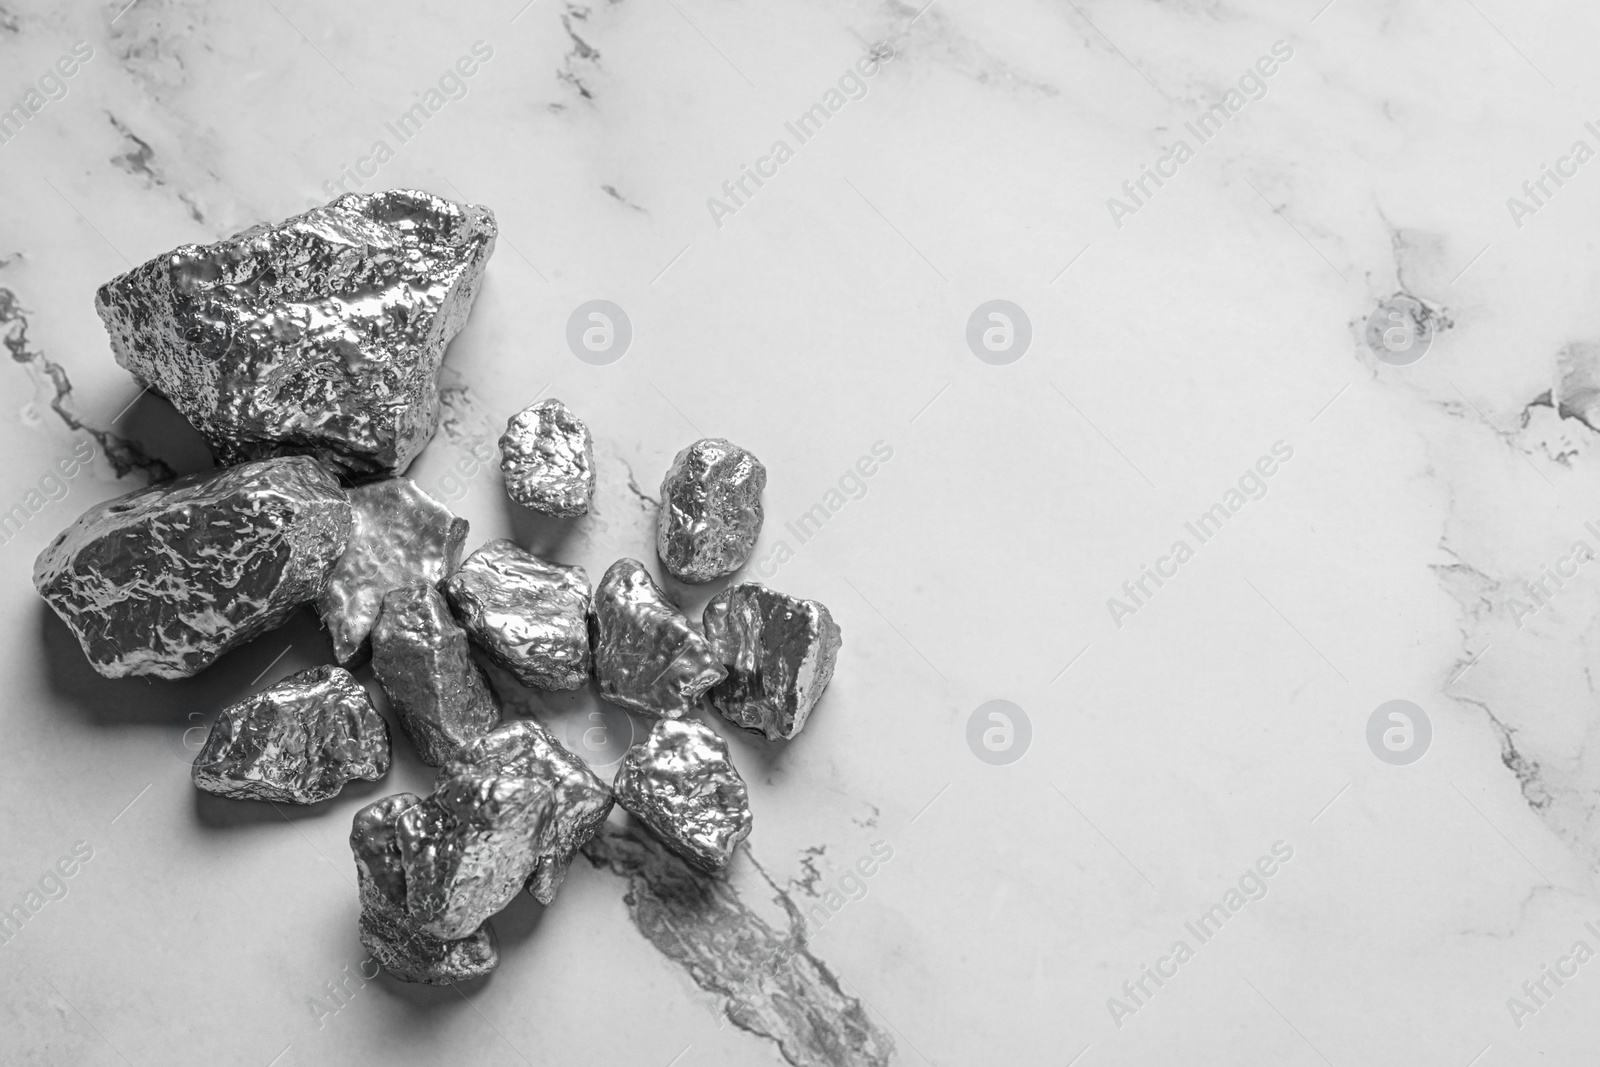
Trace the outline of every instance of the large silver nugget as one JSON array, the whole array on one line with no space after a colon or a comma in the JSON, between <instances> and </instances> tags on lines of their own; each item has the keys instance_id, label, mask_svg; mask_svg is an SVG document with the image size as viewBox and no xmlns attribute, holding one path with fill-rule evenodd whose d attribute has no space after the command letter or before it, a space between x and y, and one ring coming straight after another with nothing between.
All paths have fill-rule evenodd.
<instances>
[{"instance_id":1,"label":"large silver nugget","mask_svg":"<svg viewBox=\"0 0 1600 1067\"><path fill-rule=\"evenodd\" d=\"M570 864L580 848L604 823L614 804L610 789L579 759L562 746L541 724L529 718L510 721L464 747L441 773L441 779L456 773L458 764L496 773L520 775L543 780L554 793L554 804L537 847L538 861L526 884L527 891L546 906L552 902Z\"/></svg>"},{"instance_id":2,"label":"large silver nugget","mask_svg":"<svg viewBox=\"0 0 1600 1067\"><path fill-rule=\"evenodd\" d=\"M137 674L179 679L197 674L232 648L282 624L296 607L317 597L345 546L352 524L348 499L329 472L310 457L284 457L180 478L92 506L39 553L32 577L39 593L74 632L95 671L110 678Z\"/></svg>"},{"instance_id":3,"label":"large silver nugget","mask_svg":"<svg viewBox=\"0 0 1600 1067\"><path fill-rule=\"evenodd\" d=\"M541 779L453 763L450 774L441 774L432 795L399 815L396 832L406 882L408 914L425 933L447 941L469 936L481 923L512 900L531 875L539 859L538 846L554 803L554 791Z\"/></svg>"},{"instance_id":4,"label":"large silver nugget","mask_svg":"<svg viewBox=\"0 0 1600 1067\"><path fill-rule=\"evenodd\" d=\"M631 747L624 756L612 788L618 804L644 822L671 850L710 873L725 869L737 845L749 835L752 825L746 786L729 759L727 743L714 731L696 720L663 720L656 723L647 739Z\"/></svg>"},{"instance_id":5,"label":"large silver nugget","mask_svg":"<svg viewBox=\"0 0 1600 1067\"><path fill-rule=\"evenodd\" d=\"M799 733L832 678L842 636L829 611L820 602L792 597L753 582L728 588L711 599L703 614L704 632L715 656L727 669L727 677L708 692L709 699L725 718L748 730L765 734L768 740L790 739Z\"/></svg>"},{"instance_id":6,"label":"large silver nugget","mask_svg":"<svg viewBox=\"0 0 1600 1067\"><path fill-rule=\"evenodd\" d=\"M370 653L369 637L385 593L418 580L439 584L458 567L470 524L416 486L409 478L392 478L357 487L349 491L353 515L351 538L316 605L328 633L336 660L345 667L364 660Z\"/></svg>"},{"instance_id":7,"label":"large silver nugget","mask_svg":"<svg viewBox=\"0 0 1600 1067\"><path fill-rule=\"evenodd\" d=\"M220 712L192 766L192 778L197 788L220 796L308 805L332 798L352 779L378 780L389 770L391 753L388 725L374 708L364 687L341 667L322 666L305 669Z\"/></svg>"},{"instance_id":8,"label":"large silver nugget","mask_svg":"<svg viewBox=\"0 0 1600 1067\"><path fill-rule=\"evenodd\" d=\"M393 190L349 195L275 225L261 224L211 245L183 245L102 285L95 299L118 363L166 398L205 435L221 463L292 453L313 453L343 472L357 476L402 473L435 432L440 412L437 378L446 346L466 321L498 232L492 212L482 206L458 204L421 191Z\"/></svg>"},{"instance_id":9,"label":"large silver nugget","mask_svg":"<svg viewBox=\"0 0 1600 1067\"><path fill-rule=\"evenodd\" d=\"M547 563L508 540L489 541L469 556L444 585L452 610L469 635L493 662L513 674L521 684L545 690L570 690L584 685L591 667L587 625L590 597L588 577L582 567Z\"/></svg>"},{"instance_id":10,"label":"large silver nugget","mask_svg":"<svg viewBox=\"0 0 1600 1067\"><path fill-rule=\"evenodd\" d=\"M496 699L480 667L471 658L467 635L454 620L442 595L429 583L421 582L390 591L382 600L382 609L372 633L373 669L402 725L424 763L437 768L453 757L461 746L486 734L499 722L500 715Z\"/></svg>"},{"instance_id":11,"label":"large silver nugget","mask_svg":"<svg viewBox=\"0 0 1600 1067\"><path fill-rule=\"evenodd\" d=\"M746 562L758 538L763 520L761 497L766 481L766 470L752 453L722 438L706 438L693 443L678 454L662 482L657 537L657 552L667 571L682 582L703 583L735 571Z\"/></svg>"},{"instance_id":12,"label":"large silver nugget","mask_svg":"<svg viewBox=\"0 0 1600 1067\"><path fill-rule=\"evenodd\" d=\"M390 975L405 981L441 985L480 977L493 971L499 962L497 939L492 925L486 921L472 933L459 940L441 940L423 932L408 913L405 875L395 830L400 814L422 802L416 794L402 793L381 799L356 812L349 841L355 859L362 910L359 925L360 941Z\"/></svg>"},{"instance_id":13,"label":"large silver nugget","mask_svg":"<svg viewBox=\"0 0 1600 1067\"><path fill-rule=\"evenodd\" d=\"M548 399L527 408L508 419L507 430L499 440L501 467L508 496L516 503L558 517L571 518L586 514L594 489L593 441L587 426L558 399Z\"/></svg>"},{"instance_id":14,"label":"large silver nugget","mask_svg":"<svg viewBox=\"0 0 1600 1067\"><path fill-rule=\"evenodd\" d=\"M675 718L692 709L702 694L725 675L705 639L671 602L639 561L625 558L612 563L596 590L594 601L594 667L601 695L611 702L652 716Z\"/></svg>"}]
</instances>

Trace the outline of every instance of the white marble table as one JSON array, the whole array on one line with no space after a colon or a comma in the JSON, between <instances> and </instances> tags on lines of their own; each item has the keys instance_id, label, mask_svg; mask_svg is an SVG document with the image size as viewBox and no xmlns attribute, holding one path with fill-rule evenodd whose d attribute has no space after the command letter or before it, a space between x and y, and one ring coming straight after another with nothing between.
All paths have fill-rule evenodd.
<instances>
[{"instance_id":1,"label":"white marble table","mask_svg":"<svg viewBox=\"0 0 1600 1067\"><path fill-rule=\"evenodd\" d=\"M0 107L22 104L0 147L0 328L5 329L0 638L0 904L27 917L0 948L0 1062L38 1064L644 1064L861 1063L934 1064L1575 1064L1593 1062L1600 992L1595 684L1600 571L1573 543L1600 550L1597 440L1581 378L1557 374L1563 350L1580 373L1600 342L1594 226L1600 221L1600 142L1599 18L1582 4L1324 2L875 4L653 0L358 4L8 1L0 11ZM420 187L494 208L503 234L469 325L449 351L450 419L410 474L472 521L472 544L501 535L596 574L621 554L649 560L655 488L673 453L701 434L732 437L768 464L767 527L746 574L831 605L846 635L837 678L807 731L785 748L733 737L757 826L730 879L729 922L689 923L673 945L641 910L653 889L581 860L550 909L523 897L500 918L500 971L459 991L363 979L347 826L361 804L430 779L401 741L389 778L302 812L203 797L189 783L187 745L221 705L329 654L309 613L186 683L100 680L30 587L32 557L85 506L144 484L147 472L107 455L129 441L178 471L210 463L180 417L117 368L91 304L95 287L138 261L322 203L343 188ZM538 395L559 395L597 431L602 485L594 515L574 526L514 519L485 452L507 415ZM803 965L838 988L799 1003L787 1045L727 1022L714 973L719 930L796 934L780 901L814 920ZM1422 302L1434 332L1423 359L1393 366L1365 343L1368 314L1398 292ZM626 310L632 343L607 366L578 360L565 341L568 316L595 298ZM1387 700L1412 701L1432 725L1424 758L1396 766L1368 747L1368 718ZM1032 340L997 352L968 346L969 317L992 299L1023 309ZM599 706L586 695L519 705L565 731ZM96 438L96 458L60 479L54 464ZM1023 709L1006 723L973 715L994 699ZM851 1025L871 1034L853 1053L828 1041ZM673 586L694 614L709 592Z\"/></svg>"}]
</instances>

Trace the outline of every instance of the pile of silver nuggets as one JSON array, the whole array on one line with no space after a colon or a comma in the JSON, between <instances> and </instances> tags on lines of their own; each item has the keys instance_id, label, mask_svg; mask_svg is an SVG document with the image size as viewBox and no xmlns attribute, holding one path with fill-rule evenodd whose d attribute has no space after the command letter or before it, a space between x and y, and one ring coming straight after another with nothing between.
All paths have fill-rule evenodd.
<instances>
[{"instance_id":1,"label":"pile of silver nuggets","mask_svg":"<svg viewBox=\"0 0 1600 1067\"><path fill-rule=\"evenodd\" d=\"M219 466L92 506L40 553L33 572L37 590L73 631L93 668L104 676L190 677L312 602L328 632L334 663L300 671L221 711L192 767L195 786L220 797L310 805L337 795L348 781L382 779L392 762L389 726L350 671L368 661L417 757L439 770L431 796L389 795L355 814L350 840L359 877L361 941L394 977L440 985L487 974L499 961L491 918L523 889L548 905L575 855L619 803L688 863L715 875L752 830L746 788L719 734L690 716L705 696L727 721L777 742L799 734L831 678L841 637L826 607L748 582L712 597L698 626L679 610L638 559L618 559L593 587L584 568L541 559L508 540L491 540L463 558L469 525L401 474L432 437L440 418L439 373L447 344L465 323L498 232L492 212L416 191L351 194L279 224L258 226L212 245L185 245L109 281L95 297L118 363L173 404L208 440ZM747 561L761 528L765 468L747 449L713 437L684 447L663 478L656 550L664 570L686 584L732 575ZM518 504L562 519L586 515L596 485L590 429L560 401L549 398L513 415L499 444L506 492ZM473 652L525 686L554 692L596 684L602 698L655 720L648 737L628 750L609 786L533 718L502 719L501 703Z\"/></svg>"}]
</instances>

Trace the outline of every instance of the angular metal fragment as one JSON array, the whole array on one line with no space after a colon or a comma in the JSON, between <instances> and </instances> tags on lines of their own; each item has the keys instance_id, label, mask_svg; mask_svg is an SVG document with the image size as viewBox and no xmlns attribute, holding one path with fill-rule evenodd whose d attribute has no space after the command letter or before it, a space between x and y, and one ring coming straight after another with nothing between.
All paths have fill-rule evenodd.
<instances>
[{"instance_id":1,"label":"angular metal fragment","mask_svg":"<svg viewBox=\"0 0 1600 1067\"><path fill-rule=\"evenodd\" d=\"M464 745L487 734L500 721L499 705L481 668L471 659L467 636L454 619L442 595L428 582L418 582L386 593L372 637L374 671L421 760L430 766L441 766Z\"/></svg>"},{"instance_id":2,"label":"angular metal fragment","mask_svg":"<svg viewBox=\"0 0 1600 1067\"><path fill-rule=\"evenodd\" d=\"M524 776L541 780L553 791L554 802L537 847L537 863L526 883L527 891L543 904L550 905L574 856L604 823L614 804L610 789L580 759L568 751L537 720L517 719L501 726L463 748L441 773L441 779L457 772L458 764L484 771Z\"/></svg>"},{"instance_id":3,"label":"angular metal fragment","mask_svg":"<svg viewBox=\"0 0 1600 1067\"><path fill-rule=\"evenodd\" d=\"M408 914L423 932L446 941L468 937L483 921L513 900L539 861L539 848L554 802L554 792L541 778L454 763L439 777L433 795L398 815L396 834L406 885Z\"/></svg>"},{"instance_id":4,"label":"angular metal fragment","mask_svg":"<svg viewBox=\"0 0 1600 1067\"><path fill-rule=\"evenodd\" d=\"M508 496L516 503L558 517L576 517L586 514L594 489L593 441L586 425L559 400L551 398L531 406L511 417L499 442L502 472Z\"/></svg>"},{"instance_id":5,"label":"angular metal fragment","mask_svg":"<svg viewBox=\"0 0 1600 1067\"><path fill-rule=\"evenodd\" d=\"M582 567L548 563L504 539L491 540L470 555L444 585L451 608L471 638L494 663L512 673L522 684L545 690L570 690L583 685L589 675L590 655L587 627L590 593L587 575Z\"/></svg>"},{"instance_id":6,"label":"angular metal fragment","mask_svg":"<svg viewBox=\"0 0 1600 1067\"><path fill-rule=\"evenodd\" d=\"M352 524L348 497L328 471L310 457L287 457L177 478L92 506L39 553L32 577L39 593L74 632L94 669L107 678L141 674L178 679L199 673L228 650L282 624L297 606L317 597L346 544Z\"/></svg>"},{"instance_id":7,"label":"angular metal fragment","mask_svg":"<svg viewBox=\"0 0 1600 1067\"><path fill-rule=\"evenodd\" d=\"M659 556L667 571L682 582L704 583L735 571L745 563L759 535L763 520L761 497L766 481L766 470L753 454L723 438L708 438L697 441L679 452L661 484L662 504L658 519L657 546Z\"/></svg>"},{"instance_id":8,"label":"angular metal fragment","mask_svg":"<svg viewBox=\"0 0 1600 1067\"><path fill-rule=\"evenodd\" d=\"M341 667L318 666L295 673L258 694L222 710L193 764L192 777L198 789L221 796L309 805L334 797L350 779L376 780L388 773L391 755L388 726L373 706L365 688Z\"/></svg>"},{"instance_id":9,"label":"angular metal fragment","mask_svg":"<svg viewBox=\"0 0 1600 1067\"><path fill-rule=\"evenodd\" d=\"M602 697L612 702L655 717L679 717L692 708L703 693L725 675L705 639L669 600L641 563L626 557L610 565L596 590L594 601L594 649L595 671Z\"/></svg>"},{"instance_id":10,"label":"angular metal fragment","mask_svg":"<svg viewBox=\"0 0 1600 1067\"><path fill-rule=\"evenodd\" d=\"M369 637L385 593L418 580L438 585L458 567L470 524L405 478L391 478L356 487L348 492L354 518L350 539L316 605L328 633L336 661L346 666L363 661L370 653Z\"/></svg>"},{"instance_id":11,"label":"angular metal fragment","mask_svg":"<svg viewBox=\"0 0 1600 1067\"><path fill-rule=\"evenodd\" d=\"M773 740L793 738L801 729L831 680L842 636L828 609L819 602L792 597L751 581L724 590L709 601L703 615L704 633L716 658L727 669L727 677L709 691L709 700L729 721Z\"/></svg>"},{"instance_id":12,"label":"angular metal fragment","mask_svg":"<svg viewBox=\"0 0 1600 1067\"><path fill-rule=\"evenodd\" d=\"M402 793L382 799L356 812L349 841L355 859L362 910L359 923L360 941L390 975L405 981L441 985L480 977L493 971L499 962L497 939L492 926L487 921L461 940L441 940L423 932L410 917L407 906L406 879L396 833L399 815L422 802L416 794Z\"/></svg>"},{"instance_id":13,"label":"angular metal fragment","mask_svg":"<svg viewBox=\"0 0 1600 1067\"><path fill-rule=\"evenodd\" d=\"M446 346L466 321L498 230L492 212L482 206L454 203L418 190L349 194L276 225L261 224L211 245L183 245L102 285L95 299L118 363L166 398L206 436L220 464L293 453L312 453L342 472L356 477L403 472L432 436L440 414L437 377Z\"/></svg>"},{"instance_id":14,"label":"angular metal fragment","mask_svg":"<svg viewBox=\"0 0 1600 1067\"><path fill-rule=\"evenodd\" d=\"M745 784L729 759L727 743L712 729L693 719L663 719L656 723L647 739L632 746L624 756L612 788L618 804L644 822L669 848L688 861L711 873L725 869L737 845L751 833L752 821Z\"/></svg>"}]
</instances>

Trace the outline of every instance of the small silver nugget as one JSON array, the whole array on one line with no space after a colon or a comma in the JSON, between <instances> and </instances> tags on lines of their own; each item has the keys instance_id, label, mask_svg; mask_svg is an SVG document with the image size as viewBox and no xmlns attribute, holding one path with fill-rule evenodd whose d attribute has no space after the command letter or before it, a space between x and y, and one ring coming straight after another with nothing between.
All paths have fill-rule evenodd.
<instances>
[{"instance_id":1,"label":"small silver nugget","mask_svg":"<svg viewBox=\"0 0 1600 1067\"><path fill-rule=\"evenodd\" d=\"M681 582L703 583L733 572L745 564L758 538L763 520L761 498L766 482L766 470L752 453L722 438L708 438L697 441L679 452L662 482L657 537L657 552L666 570Z\"/></svg>"},{"instance_id":2,"label":"small silver nugget","mask_svg":"<svg viewBox=\"0 0 1600 1067\"><path fill-rule=\"evenodd\" d=\"M516 503L558 517L574 517L586 515L595 486L592 437L586 425L558 399L549 399L531 406L513 416L499 442L502 472L508 496Z\"/></svg>"},{"instance_id":3,"label":"small silver nugget","mask_svg":"<svg viewBox=\"0 0 1600 1067\"><path fill-rule=\"evenodd\" d=\"M639 561L626 558L616 561L604 574L594 598L595 639L594 644L595 671L602 697L614 703L656 717L679 717L692 708L706 690L723 678L724 670L716 661L706 640L671 602Z\"/></svg>"},{"instance_id":4,"label":"small silver nugget","mask_svg":"<svg viewBox=\"0 0 1600 1067\"><path fill-rule=\"evenodd\" d=\"M222 710L193 764L192 777L197 788L225 797L310 805L337 795L350 779L378 780L389 771L391 753L388 725L375 709L364 687L341 667L319 666L295 673L258 694Z\"/></svg>"},{"instance_id":5,"label":"small silver nugget","mask_svg":"<svg viewBox=\"0 0 1600 1067\"><path fill-rule=\"evenodd\" d=\"M660 720L647 739L628 749L612 787L618 804L644 822L672 851L712 874L727 867L736 846L750 834L752 823L746 786L729 759L727 744L717 733L697 720Z\"/></svg>"},{"instance_id":6,"label":"small silver nugget","mask_svg":"<svg viewBox=\"0 0 1600 1067\"><path fill-rule=\"evenodd\" d=\"M727 677L709 691L709 700L727 720L772 740L789 739L799 733L833 676L836 657L842 643L840 631L827 608L817 601L797 599L753 582L728 588L710 600L703 614L704 632L715 656L727 671Z\"/></svg>"}]
</instances>

